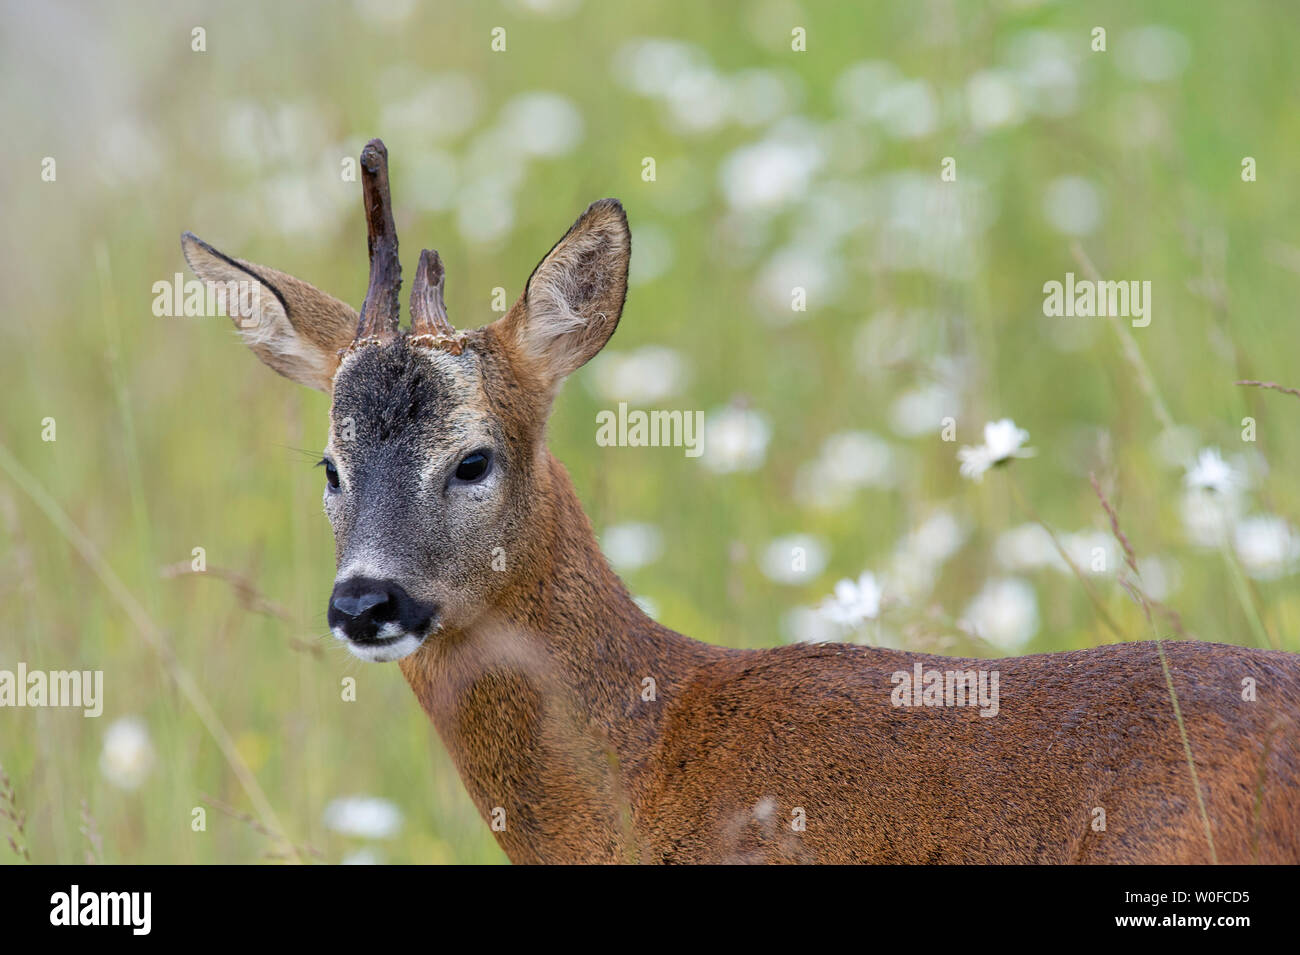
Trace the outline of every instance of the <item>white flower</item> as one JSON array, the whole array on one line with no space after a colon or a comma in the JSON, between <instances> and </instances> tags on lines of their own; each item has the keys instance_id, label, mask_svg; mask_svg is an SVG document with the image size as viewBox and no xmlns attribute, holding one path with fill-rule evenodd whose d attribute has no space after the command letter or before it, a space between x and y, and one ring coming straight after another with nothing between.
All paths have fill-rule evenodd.
<instances>
[{"instance_id":1,"label":"white flower","mask_svg":"<svg viewBox=\"0 0 1300 955\"><path fill-rule=\"evenodd\" d=\"M741 147L725 158L720 171L720 186L731 208L773 209L803 197L809 188L813 174L825 160L821 148L814 141L786 141L771 138Z\"/></svg>"},{"instance_id":2,"label":"white flower","mask_svg":"<svg viewBox=\"0 0 1300 955\"><path fill-rule=\"evenodd\" d=\"M1062 538L1062 545L1070 558L1081 571L1090 574L1103 574L1112 573L1117 567L1118 555L1114 538L1105 532L1093 530L1067 534ZM1062 560L1062 567L1069 569Z\"/></svg>"},{"instance_id":3,"label":"white flower","mask_svg":"<svg viewBox=\"0 0 1300 955\"><path fill-rule=\"evenodd\" d=\"M135 790L142 784L154 765L155 755L146 723L138 717L131 716L117 719L107 729L100 758L100 770L110 783L124 790Z\"/></svg>"},{"instance_id":4,"label":"white flower","mask_svg":"<svg viewBox=\"0 0 1300 955\"><path fill-rule=\"evenodd\" d=\"M839 108L859 121L873 119L874 110L887 90L902 79L897 68L891 63L884 61L864 61L852 65L839 77L834 86L834 97Z\"/></svg>"},{"instance_id":5,"label":"white flower","mask_svg":"<svg viewBox=\"0 0 1300 955\"><path fill-rule=\"evenodd\" d=\"M870 180L876 219L880 227L871 243L871 254L880 267L893 271L918 269L955 278L963 278L974 275L978 261L979 238L996 216L996 203L991 188L968 170L963 175L961 191L954 191L934 177L915 169L903 169L879 175ZM936 230L933 223L939 219L945 223L944 229Z\"/></svg>"},{"instance_id":6,"label":"white flower","mask_svg":"<svg viewBox=\"0 0 1300 955\"><path fill-rule=\"evenodd\" d=\"M791 584L800 584L820 573L827 563L827 549L820 538L804 534L796 534L775 539L770 542L764 551L760 563L760 568L766 577L778 583Z\"/></svg>"},{"instance_id":7,"label":"white flower","mask_svg":"<svg viewBox=\"0 0 1300 955\"><path fill-rule=\"evenodd\" d=\"M706 421L702 463L717 474L753 470L762 465L771 433L766 417L757 411L733 406L729 406L713 413Z\"/></svg>"},{"instance_id":8,"label":"white flower","mask_svg":"<svg viewBox=\"0 0 1300 955\"><path fill-rule=\"evenodd\" d=\"M658 559L663 550L662 532L653 525L642 523L625 523L607 527L601 538L602 550L614 568L622 572L635 570Z\"/></svg>"},{"instance_id":9,"label":"white flower","mask_svg":"<svg viewBox=\"0 0 1300 955\"><path fill-rule=\"evenodd\" d=\"M1188 468L1184 479L1187 487L1226 495L1241 487L1243 483L1239 475L1224 461L1218 448L1207 448L1201 450L1194 464Z\"/></svg>"},{"instance_id":10,"label":"white flower","mask_svg":"<svg viewBox=\"0 0 1300 955\"><path fill-rule=\"evenodd\" d=\"M676 129L685 133L703 133L714 129L726 121L730 100L729 95L730 91L725 79L710 66L704 66L681 73L674 77L665 99L669 120Z\"/></svg>"},{"instance_id":11,"label":"white flower","mask_svg":"<svg viewBox=\"0 0 1300 955\"><path fill-rule=\"evenodd\" d=\"M1293 527L1281 517L1262 515L1244 519L1235 529L1234 540L1236 551L1246 572L1254 579L1271 580L1293 572L1300 557L1300 538Z\"/></svg>"},{"instance_id":12,"label":"white flower","mask_svg":"<svg viewBox=\"0 0 1300 955\"><path fill-rule=\"evenodd\" d=\"M674 40L655 38L638 38L622 45L616 51L612 60L613 70L620 83L637 94L649 97L666 97L670 94L675 78L707 66L707 58L700 48Z\"/></svg>"},{"instance_id":13,"label":"white flower","mask_svg":"<svg viewBox=\"0 0 1300 955\"><path fill-rule=\"evenodd\" d=\"M1016 649L1030 640L1038 630L1039 620L1035 590L1026 581L1016 578L990 579L965 609L964 620L969 630L988 642L1005 649Z\"/></svg>"},{"instance_id":14,"label":"white flower","mask_svg":"<svg viewBox=\"0 0 1300 955\"><path fill-rule=\"evenodd\" d=\"M588 380L591 388L598 397L610 402L623 401L631 405L648 405L662 400L678 392L684 385L688 377L686 365L680 355L672 349L661 346L647 346L628 352L609 351L596 357Z\"/></svg>"},{"instance_id":15,"label":"white flower","mask_svg":"<svg viewBox=\"0 0 1300 955\"><path fill-rule=\"evenodd\" d=\"M958 450L958 459L960 463L960 474L964 477L977 481L981 480L983 475L992 465L992 461L987 449L983 444L978 446L964 446Z\"/></svg>"},{"instance_id":16,"label":"white flower","mask_svg":"<svg viewBox=\"0 0 1300 955\"><path fill-rule=\"evenodd\" d=\"M977 481L981 479L984 472L1013 458L1031 457L1036 453L1034 449L1023 447L1030 435L1027 431L1016 426L1012 419L1003 419L987 423L984 427L984 444L972 447L965 446L958 450L958 459L961 464L960 474Z\"/></svg>"},{"instance_id":17,"label":"white flower","mask_svg":"<svg viewBox=\"0 0 1300 955\"><path fill-rule=\"evenodd\" d=\"M921 601L932 589L937 579L940 565L925 560L917 553L901 548L891 559L889 567L884 577L891 592L897 594L902 600L910 602Z\"/></svg>"},{"instance_id":18,"label":"white flower","mask_svg":"<svg viewBox=\"0 0 1300 955\"><path fill-rule=\"evenodd\" d=\"M1057 549L1049 533L1042 525L1031 523L1018 526L1002 533L994 543L994 555L1000 565L1010 570L1025 571L1049 567L1063 574L1071 575L1073 571ZM1062 547L1078 569L1084 573L1096 575L1113 573L1118 565L1118 556L1113 538L1102 531L1087 530L1078 532L1061 534L1058 538Z\"/></svg>"},{"instance_id":19,"label":"white flower","mask_svg":"<svg viewBox=\"0 0 1300 955\"><path fill-rule=\"evenodd\" d=\"M1044 215L1050 225L1061 233L1075 236L1092 234L1103 220L1103 196L1100 187L1088 179L1075 176L1065 176L1053 180L1046 189L1043 201Z\"/></svg>"},{"instance_id":20,"label":"white flower","mask_svg":"<svg viewBox=\"0 0 1300 955\"><path fill-rule=\"evenodd\" d=\"M852 431L833 434L824 441L819 463L823 478L832 482L850 487L868 486L889 487L895 483L896 471L895 455L889 443L873 433L864 431Z\"/></svg>"},{"instance_id":21,"label":"white flower","mask_svg":"<svg viewBox=\"0 0 1300 955\"><path fill-rule=\"evenodd\" d=\"M1182 574L1179 565L1171 559L1153 556L1138 558L1138 567L1143 591L1153 600L1164 601L1180 587Z\"/></svg>"},{"instance_id":22,"label":"white flower","mask_svg":"<svg viewBox=\"0 0 1300 955\"><path fill-rule=\"evenodd\" d=\"M935 563L942 563L952 556L962 545L966 537L966 530L950 512L939 510L930 515L922 524L913 531L905 541L905 547L922 559Z\"/></svg>"},{"instance_id":23,"label":"white flower","mask_svg":"<svg viewBox=\"0 0 1300 955\"><path fill-rule=\"evenodd\" d=\"M857 627L867 620L874 619L879 615L882 592L873 573L865 571L857 580L843 579L836 584L833 596L826 598L818 609L822 615L833 622L850 627Z\"/></svg>"},{"instance_id":24,"label":"white flower","mask_svg":"<svg viewBox=\"0 0 1300 955\"><path fill-rule=\"evenodd\" d=\"M977 73L967 82L966 92L967 106L973 126L978 129L991 129L1020 122L1023 114L1018 91L1010 73L1000 70L990 70Z\"/></svg>"},{"instance_id":25,"label":"white flower","mask_svg":"<svg viewBox=\"0 0 1300 955\"><path fill-rule=\"evenodd\" d=\"M1000 533L994 545L994 556L1001 566L1010 570L1022 571L1051 566L1068 573L1068 568L1053 545L1050 535L1039 523L1026 523Z\"/></svg>"},{"instance_id":26,"label":"white flower","mask_svg":"<svg viewBox=\"0 0 1300 955\"><path fill-rule=\"evenodd\" d=\"M874 433L863 431L835 433L826 439L818 456L801 467L795 476L795 494L816 508L831 510L844 506L858 489L865 487L888 488L897 484L898 466L896 454L889 443Z\"/></svg>"},{"instance_id":27,"label":"white flower","mask_svg":"<svg viewBox=\"0 0 1300 955\"><path fill-rule=\"evenodd\" d=\"M1016 426L1012 419L1002 419L995 422L986 423L984 430L985 443L992 461L996 465L1012 457L1025 457L1032 456L1034 450L1022 447L1029 437L1027 431Z\"/></svg>"},{"instance_id":28,"label":"white flower","mask_svg":"<svg viewBox=\"0 0 1300 955\"><path fill-rule=\"evenodd\" d=\"M776 251L761 267L751 293L752 300L768 322L778 326L804 320L818 307L835 301L843 284L843 264L836 250L826 248L790 246ZM792 290L796 288L804 289L808 310L796 311L792 309Z\"/></svg>"},{"instance_id":29,"label":"white flower","mask_svg":"<svg viewBox=\"0 0 1300 955\"><path fill-rule=\"evenodd\" d=\"M390 838L396 835L402 824L402 815L397 806L384 798L365 796L349 796L335 799L329 803L325 810L323 820L326 827L344 835L362 838L381 839Z\"/></svg>"},{"instance_id":30,"label":"white flower","mask_svg":"<svg viewBox=\"0 0 1300 955\"><path fill-rule=\"evenodd\" d=\"M933 131L940 119L940 107L936 96L930 85L923 80L903 80L885 88L873 103L872 112L887 134L896 139L913 139L925 136Z\"/></svg>"},{"instance_id":31,"label":"white flower","mask_svg":"<svg viewBox=\"0 0 1300 955\"><path fill-rule=\"evenodd\" d=\"M1041 30L1031 30L1012 37L1008 45L1008 64L1013 73L1021 99L1030 110L1043 115L1058 117L1072 112L1076 105L1078 93L1077 45L1060 34Z\"/></svg>"},{"instance_id":32,"label":"white flower","mask_svg":"<svg viewBox=\"0 0 1300 955\"><path fill-rule=\"evenodd\" d=\"M896 546L885 580L891 593L895 593L904 599L919 599L931 590L942 566L962 545L966 537L966 529L947 511L939 510L928 517L923 523L901 539Z\"/></svg>"},{"instance_id":33,"label":"white flower","mask_svg":"<svg viewBox=\"0 0 1300 955\"><path fill-rule=\"evenodd\" d=\"M1199 487L1190 487L1184 493L1180 502L1180 510L1185 532L1190 541L1197 546L1205 548L1216 548L1226 543L1230 529L1240 517L1243 509L1241 497L1238 493L1221 494Z\"/></svg>"},{"instance_id":34,"label":"white flower","mask_svg":"<svg viewBox=\"0 0 1300 955\"><path fill-rule=\"evenodd\" d=\"M706 53L698 47L667 39L641 38L624 44L615 51L612 67L617 81L637 94L658 99L666 109L670 125L684 133L704 133L715 129L727 120L731 104L731 89L726 79L713 68Z\"/></svg>"},{"instance_id":35,"label":"white flower","mask_svg":"<svg viewBox=\"0 0 1300 955\"><path fill-rule=\"evenodd\" d=\"M942 428L942 420L954 407L956 400L950 388L942 384L931 383L902 394L892 405L890 411L890 423L895 432L906 437L912 437L938 431Z\"/></svg>"},{"instance_id":36,"label":"white flower","mask_svg":"<svg viewBox=\"0 0 1300 955\"><path fill-rule=\"evenodd\" d=\"M500 119L501 128L506 131L518 149L529 155L544 158L555 158L572 152L583 137L584 125L581 113L569 98L553 92L538 91L518 95L503 107Z\"/></svg>"},{"instance_id":37,"label":"white flower","mask_svg":"<svg viewBox=\"0 0 1300 955\"><path fill-rule=\"evenodd\" d=\"M471 76L459 73L448 73L435 75L413 74L400 69L380 79L385 91L378 94L384 103L376 128L391 130L393 138L413 139L421 144L454 139L469 130L477 120L481 108L482 94ZM418 153L403 159L404 163L413 162ZM338 175L336 167L332 171L336 179Z\"/></svg>"}]
</instances>

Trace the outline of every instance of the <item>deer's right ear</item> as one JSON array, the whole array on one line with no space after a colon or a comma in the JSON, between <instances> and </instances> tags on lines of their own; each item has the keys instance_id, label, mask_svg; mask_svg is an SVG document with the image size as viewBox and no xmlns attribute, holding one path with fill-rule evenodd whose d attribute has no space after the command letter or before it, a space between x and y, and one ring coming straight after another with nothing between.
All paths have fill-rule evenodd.
<instances>
[{"instance_id":1,"label":"deer's right ear","mask_svg":"<svg viewBox=\"0 0 1300 955\"><path fill-rule=\"evenodd\" d=\"M232 291L239 289L240 300L246 304L248 314L235 314L238 309L229 309L236 328L245 342L264 363L287 378L328 393L338 364L338 352L349 345L357 335L358 315L353 308L312 286L287 274L225 255L187 231L182 236L182 251L192 271L206 284L220 285ZM235 301L231 294L224 301Z\"/></svg>"},{"instance_id":2,"label":"deer's right ear","mask_svg":"<svg viewBox=\"0 0 1300 955\"><path fill-rule=\"evenodd\" d=\"M535 269L528 282L523 302L501 321L519 349L552 390L567 376L592 358L606 344L618 324L626 294L631 241L624 210L616 199L606 199L593 203Z\"/></svg>"}]
</instances>

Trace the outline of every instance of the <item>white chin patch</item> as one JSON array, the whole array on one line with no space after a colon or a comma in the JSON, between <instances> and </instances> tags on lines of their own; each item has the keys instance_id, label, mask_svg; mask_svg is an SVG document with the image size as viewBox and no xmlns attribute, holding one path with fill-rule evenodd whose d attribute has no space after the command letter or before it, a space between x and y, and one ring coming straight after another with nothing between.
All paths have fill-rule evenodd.
<instances>
[{"instance_id":1,"label":"white chin patch","mask_svg":"<svg viewBox=\"0 0 1300 955\"><path fill-rule=\"evenodd\" d=\"M396 661L406 657L420 648L426 638L402 631L397 625L389 623L383 626L377 636L385 642L370 644L358 644L348 639L340 628L333 628L332 633L338 639L344 642L351 653L363 661L380 663Z\"/></svg>"}]
</instances>

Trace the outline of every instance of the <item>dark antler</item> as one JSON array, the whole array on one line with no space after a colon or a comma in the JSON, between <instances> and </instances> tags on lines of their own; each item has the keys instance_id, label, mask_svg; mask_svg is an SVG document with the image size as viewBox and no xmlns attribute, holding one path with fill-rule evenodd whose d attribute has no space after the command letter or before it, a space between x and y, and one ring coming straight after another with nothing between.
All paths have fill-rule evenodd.
<instances>
[{"instance_id":1,"label":"dark antler","mask_svg":"<svg viewBox=\"0 0 1300 955\"><path fill-rule=\"evenodd\" d=\"M437 251L422 250L410 300L410 308L412 319L411 336L426 336L436 340L455 339L456 333L447 316L443 294L445 276L444 269Z\"/></svg>"},{"instance_id":2,"label":"dark antler","mask_svg":"<svg viewBox=\"0 0 1300 955\"><path fill-rule=\"evenodd\" d=\"M398 336L400 323L399 293L401 282L401 269L398 257L398 242L392 213L386 148L379 138L367 143L361 154L363 197L368 229L368 247L370 259L370 274L369 285L361 311L356 340L390 341Z\"/></svg>"}]
</instances>

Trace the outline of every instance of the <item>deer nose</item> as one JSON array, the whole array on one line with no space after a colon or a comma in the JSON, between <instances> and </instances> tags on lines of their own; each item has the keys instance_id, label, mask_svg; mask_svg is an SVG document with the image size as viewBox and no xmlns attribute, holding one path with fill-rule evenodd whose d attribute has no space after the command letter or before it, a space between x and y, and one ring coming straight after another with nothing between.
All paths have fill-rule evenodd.
<instances>
[{"instance_id":1,"label":"deer nose","mask_svg":"<svg viewBox=\"0 0 1300 955\"><path fill-rule=\"evenodd\" d=\"M398 582L368 577L350 577L335 584L327 615L329 626L335 634L355 644L383 644L400 639L404 635L416 635L422 638L427 633L437 608L412 598Z\"/></svg>"},{"instance_id":2,"label":"deer nose","mask_svg":"<svg viewBox=\"0 0 1300 955\"><path fill-rule=\"evenodd\" d=\"M404 593L396 583L364 577L353 577L335 584L327 617L331 629L354 643L373 643L386 639L390 634L380 632L395 623L400 615Z\"/></svg>"},{"instance_id":3,"label":"deer nose","mask_svg":"<svg viewBox=\"0 0 1300 955\"><path fill-rule=\"evenodd\" d=\"M388 602L390 595L386 592L372 590L357 594L342 593L336 588L332 601L332 606L345 615L352 618L357 618L371 609Z\"/></svg>"}]
</instances>

